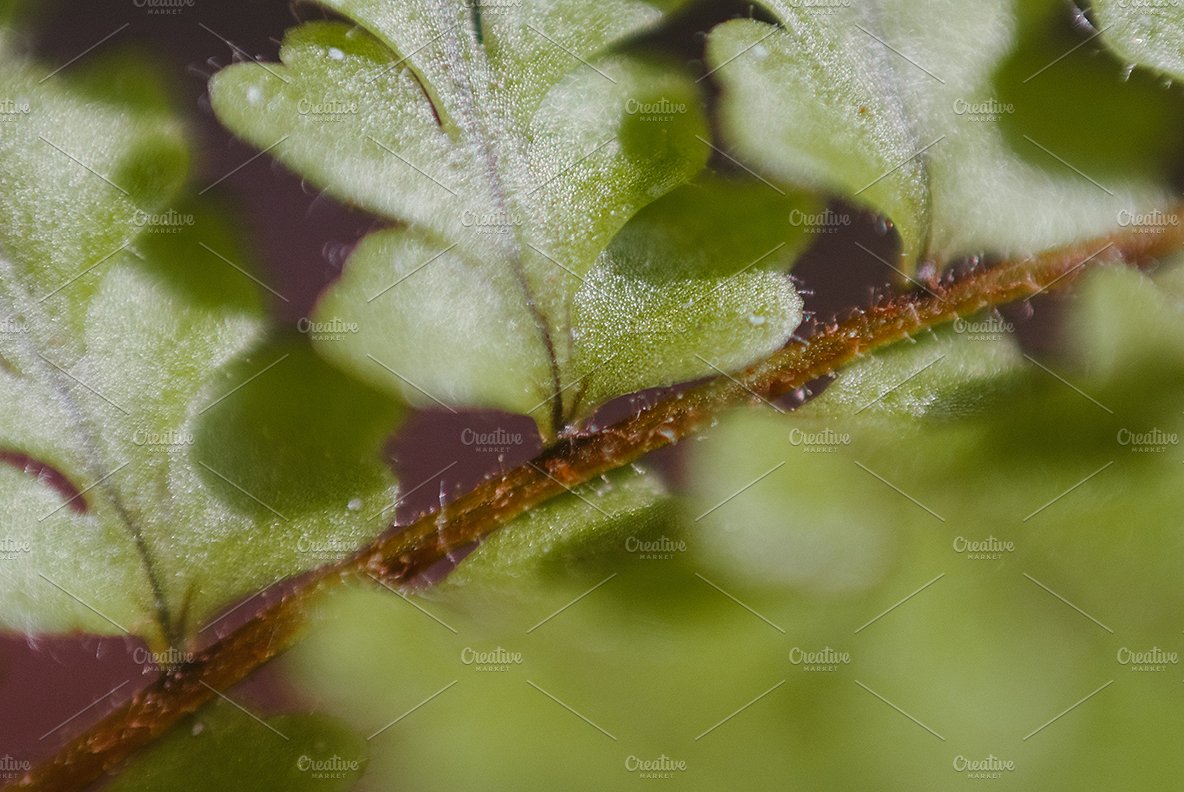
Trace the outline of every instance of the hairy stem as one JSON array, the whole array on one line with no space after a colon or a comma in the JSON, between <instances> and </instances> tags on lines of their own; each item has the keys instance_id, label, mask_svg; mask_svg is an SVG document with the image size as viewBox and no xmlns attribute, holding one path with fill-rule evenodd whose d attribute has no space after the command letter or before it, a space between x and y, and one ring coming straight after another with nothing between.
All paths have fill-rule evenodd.
<instances>
[{"instance_id":1,"label":"hairy stem","mask_svg":"<svg viewBox=\"0 0 1184 792\"><path fill-rule=\"evenodd\" d=\"M324 590L349 579L374 577L394 585L406 582L456 550L479 541L527 510L576 486L703 429L722 411L744 404L777 397L827 375L870 352L948 322L1071 284L1088 266L1118 262L1139 265L1184 248L1184 227L1168 225L1161 228L1125 230L1112 236L1005 263L883 301L782 350L733 378L719 377L660 402L629 419L599 431L562 440L529 463L488 480L447 506L447 516L428 513L406 527L383 535L348 559L319 569L302 579L284 598L260 611L236 631L208 647L195 661L172 670L63 747L57 754L16 782L14 788L46 790L79 789L103 776L204 704L292 645L298 638L310 600ZM1108 244L1105 256L1092 255Z\"/></svg>"}]
</instances>

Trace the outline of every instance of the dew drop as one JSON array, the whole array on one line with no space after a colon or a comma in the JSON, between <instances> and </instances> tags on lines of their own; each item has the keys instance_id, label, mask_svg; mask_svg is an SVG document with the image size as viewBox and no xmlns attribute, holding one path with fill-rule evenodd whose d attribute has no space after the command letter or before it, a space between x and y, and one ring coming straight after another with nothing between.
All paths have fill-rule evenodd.
<instances>
[{"instance_id":1,"label":"dew drop","mask_svg":"<svg viewBox=\"0 0 1184 792\"><path fill-rule=\"evenodd\" d=\"M878 235L883 236L889 234L888 233L893 227L892 223L885 217L879 215L874 222L874 229Z\"/></svg>"},{"instance_id":2,"label":"dew drop","mask_svg":"<svg viewBox=\"0 0 1184 792\"><path fill-rule=\"evenodd\" d=\"M357 511L361 509L363 502L361 498L354 497L347 504L347 508L351 511Z\"/></svg>"},{"instance_id":3,"label":"dew drop","mask_svg":"<svg viewBox=\"0 0 1184 792\"><path fill-rule=\"evenodd\" d=\"M98 660L103 660L111 655L111 649L108 642L101 639L96 643L95 652L95 658Z\"/></svg>"},{"instance_id":4,"label":"dew drop","mask_svg":"<svg viewBox=\"0 0 1184 792\"><path fill-rule=\"evenodd\" d=\"M262 92L258 86L250 86L247 90L246 95L247 101L251 104L256 104L262 99Z\"/></svg>"},{"instance_id":5,"label":"dew drop","mask_svg":"<svg viewBox=\"0 0 1184 792\"><path fill-rule=\"evenodd\" d=\"M748 317L748 321L751 325L755 326L759 326L764 325L767 321L767 317L761 315L755 314L750 314Z\"/></svg>"},{"instance_id":6,"label":"dew drop","mask_svg":"<svg viewBox=\"0 0 1184 792\"><path fill-rule=\"evenodd\" d=\"M325 259L333 268L338 270L342 269L352 250L352 245L339 242L327 242L322 249L322 253Z\"/></svg>"},{"instance_id":7,"label":"dew drop","mask_svg":"<svg viewBox=\"0 0 1184 792\"><path fill-rule=\"evenodd\" d=\"M327 53L329 58L335 61L340 61L344 60L344 52L338 48L334 47L330 47Z\"/></svg>"}]
</instances>

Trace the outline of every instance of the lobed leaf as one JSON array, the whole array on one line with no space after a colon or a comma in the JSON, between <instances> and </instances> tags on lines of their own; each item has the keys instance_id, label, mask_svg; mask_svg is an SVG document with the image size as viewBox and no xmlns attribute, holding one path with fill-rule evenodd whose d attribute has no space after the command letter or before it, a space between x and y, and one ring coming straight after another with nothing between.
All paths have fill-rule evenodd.
<instances>
[{"instance_id":1,"label":"lobed leaf","mask_svg":"<svg viewBox=\"0 0 1184 792\"><path fill-rule=\"evenodd\" d=\"M712 33L707 58L722 86L725 136L742 156L778 180L816 184L887 215L900 229L906 273L929 259L941 264L956 256L988 252L1012 256L1071 242L1167 202L1170 194L1161 177L1167 152L1157 145L1149 147L1161 155L1154 168L1108 168L1098 151L1118 152L1118 161L1129 163L1143 147L1130 147L1130 136L1161 141L1181 126L1178 102L1171 113L1147 112L1154 99L1122 105L1133 112L1114 112L1112 96L1145 94L1143 86L1124 87L1121 63L1091 64L1083 44L1053 34L1060 18L1053 3L878 0L864 5L770 2L762 3L780 21L780 28L751 21L727 22ZM1064 127L1068 105L1077 137L1090 142L1068 147L1040 132ZM1088 96L1088 101L1065 101L1067 95ZM1164 108L1175 100L1162 93Z\"/></svg>"},{"instance_id":2,"label":"lobed leaf","mask_svg":"<svg viewBox=\"0 0 1184 792\"><path fill-rule=\"evenodd\" d=\"M210 86L214 107L224 124L342 199L409 224L377 233L363 241L318 310L321 319L356 322L360 331L340 343L321 345L323 354L371 383L420 406L478 405L531 414L549 434L619 393L710 373L695 357L719 358L717 365L743 365L786 339L801 318L791 285L762 268L722 284L701 277L715 265L697 250L690 259L657 251L661 212L637 222L614 243L633 215L698 172L711 152L697 88L677 68L622 50L621 42L660 23L660 10L640 0L619 0L591 7L570 2L528 2L480 6L457 2L388 3L336 0L325 4L358 24L312 23L287 34L278 65L240 64L218 73ZM650 316L648 328L612 327L600 298L607 293L616 307L631 301ZM670 308L714 290L713 309L671 326ZM660 365L649 340L679 337L682 349L671 365ZM769 321L760 331L747 324L742 299ZM617 370L605 360L606 345L623 354ZM725 336L733 355L718 354ZM721 198L706 188L704 202Z\"/></svg>"},{"instance_id":3,"label":"lobed leaf","mask_svg":"<svg viewBox=\"0 0 1184 792\"><path fill-rule=\"evenodd\" d=\"M1093 0L1090 6L1097 20L1098 32L1118 55L1132 64L1142 65L1161 73L1177 78L1184 78L1184 47L1180 46L1184 38L1184 7L1174 2L1115 0Z\"/></svg>"},{"instance_id":4,"label":"lobed leaf","mask_svg":"<svg viewBox=\"0 0 1184 792\"><path fill-rule=\"evenodd\" d=\"M530 582L547 571L562 571L567 564L603 554L613 555L629 544L650 541L662 528L672 526L674 513L671 498L657 476L640 468L626 468L545 503L509 523L474 550L446 580L445 587L486 586L500 579Z\"/></svg>"},{"instance_id":5,"label":"lobed leaf","mask_svg":"<svg viewBox=\"0 0 1184 792\"><path fill-rule=\"evenodd\" d=\"M867 30L876 26L867 4L845 5L842 10L776 2L767 5L782 21L781 29L753 20L734 20L712 30L707 52L709 65L725 91L721 112L726 134L741 158L784 182L804 183L835 194L844 195L894 220L903 239L903 255L911 265L928 248L931 194L926 159L916 154L930 143L901 100L903 91L890 60L892 53L869 42Z\"/></svg>"},{"instance_id":6,"label":"lobed leaf","mask_svg":"<svg viewBox=\"0 0 1184 792\"><path fill-rule=\"evenodd\" d=\"M802 196L777 194L764 184L704 177L646 208L617 236L588 275L573 301L574 369L579 387L576 404L596 405L616 395L741 369L786 344L802 319L802 302L785 273L804 248L810 230L806 220L819 213L819 204Z\"/></svg>"},{"instance_id":7,"label":"lobed leaf","mask_svg":"<svg viewBox=\"0 0 1184 792\"><path fill-rule=\"evenodd\" d=\"M228 603L278 580L343 555L381 527L393 484L378 452L397 411L385 398L335 373L303 344L270 337L243 251L217 207L182 194L188 152L182 126L151 85L129 85L125 66L97 67L101 73L69 82L15 56L5 56L4 85L30 109L7 123L0 154L0 389L11 406L0 419L0 444L5 462L0 476L7 550L0 568L0 626L28 631L83 631L138 634L156 646L186 641Z\"/></svg>"}]
</instances>

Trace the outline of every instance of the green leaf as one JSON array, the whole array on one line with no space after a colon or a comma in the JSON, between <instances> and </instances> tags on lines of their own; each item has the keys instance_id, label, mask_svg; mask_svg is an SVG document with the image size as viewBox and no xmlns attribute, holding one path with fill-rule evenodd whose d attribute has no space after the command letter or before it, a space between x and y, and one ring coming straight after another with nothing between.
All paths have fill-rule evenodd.
<instances>
[{"instance_id":1,"label":"green leaf","mask_svg":"<svg viewBox=\"0 0 1184 792\"><path fill-rule=\"evenodd\" d=\"M845 676L926 724L903 749L900 735L879 743L883 727L870 708L806 748L828 770L849 744L878 744L849 771L852 779L866 779L910 755L909 786L942 786L951 756L995 756L1015 765L999 777L1023 788L1061 789L1126 783L1165 771L1159 752L1181 733L1168 708L1153 703L1168 688L1174 662L1133 664L1124 656L1174 644L1180 557L1162 550L1180 543L1180 390L1184 383L1184 314L1178 268L1153 281L1137 272L1103 269L1088 277L1066 327L1071 354L1057 360L1017 361L1003 340L973 330L886 354L843 375L824 396L789 417L751 411L735 415L707 442L696 446L691 477L696 509L706 510L729 497L687 537L707 577L777 621L775 600L807 596L806 605L844 619L843 632L808 642L850 651L854 672L840 665L822 669ZM816 735L842 692L811 684L797 721ZM968 412L960 407L965 383L992 379L1008 403ZM1105 683L1092 711L1083 705L1072 725L1048 720ZM958 706L943 706L935 690L960 690ZM863 614L843 616L842 601L866 601ZM947 358L919 374L925 360L943 350ZM862 406L891 388L872 408ZM804 633L790 628L796 646ZM1138 737L1124 730L1139 722Z\"/></svg>"},{"instance_id":2,"label":"green leaf","mask_svg":"<svg viewBox=\"0 0 1184 792\"><path fill-rule=\"evenodd\" d=\"M727 22L712 33L708 59L724 89L723 113L725 136L743 157L779 180L817 184L888 215L901 230L906 272L928 258L942 264L959 255L1017 255L1077 240L1123 223L1123 217L1166 204L1171 197L1161 178L1167 163L1162 158L1154 168L1106 168L1104 159L1084 159L1082 151L1131 149L1130 139L1161 140L1180 127L1179 105L1170 94L1172 113L1145 113L1146 99L1131 113L1114 113L1110 95L1146 95L1145 86L1123 86L1121 63L1073 70L1089 53L1075 53L1076 42L1051 34L1053 3L998 0L985 3L880 1L868 4L811 4L770 0L764 4L782 23L781 29L750 21ZM1075 136L1095 142L1067 146L1041 130L1064 129L1066 85L1072 94L1089 96L1073 110Z\"/></svg>"},{"instance_id":3,"label":"green leaf","mask_svg":"<svg viewBox=\"0 0 1184 792\"><path fill-rule=\"evenodd\" d=\"M452 249L415 230L378 231L364 238L352 255L342 278L321 300L314 318L319 323L339 322L358 328L346 338L319 344L321 354L375 387L390 391L414 406L451 408L455 405L479 405L545 416L549 415L549 368L545 354L539 354L537 329L521 299L515 296L515 276L509 269L476 268Z\"/></svg>"},{"instance_id":4,"label":"green leaf","mask_svg":"<svg viewBox=\"0 0 1184 792\"><path fill-rule=\"evenodd\" d=\"M591 8L575 3L519 3L488 7L477 22L470 4L452 1L391 4L372 0L333 0L325 5L349 17L371 34L339 24L316 23L291 30L280 53L283 66L240 64L217 74L210 85L215 111L232 130L262 147L284 139L271 153L332 192L376 212L418 224L477 259L530 257L523 250L529 243L582 272L634 211L697 171L709 150L694 137L705 134L696 91L678 71L609 52L614 43L657 24L660 13L640 0L617 0ZM652 120L628 108L663 100L676 109ZM481 219L502 216L502 234ZM549 265L538 268L547 278L555 273Z\"/></svg>"},{"instance_id":5,"label":"green leaf","mask_svg":"<svg viewBox=\"0 0 1184 792\"><path fill-rule=\"evenodd\" d=\"M1039 2L1017 8L1016 44L998 66L992 80L998 101L1012 111L997 116L1001 132L1013 150L1033 152L1034 147L1025 136L1055 149L1057 155L1099 180L1135 176L1153 184L1176 159L1175 143L1184 127L1184 107L1164 86L1161 79L1144 70L1130 73L1098 46L1103 38L1091 39L1088 27L1066 24L1069 15L1061 4ZM1076 134L1064 135L1064 129L1074 129ZM1119 218L1119 225L1130 225Z\"/></svg>"},{"instance_id":6,"label":"green leaf","mask_svg":"<svg viewBox=\"0 0 1184 792\"><path fill-rule=\"evenodd\" d=\"M370 382L421 406L481 405L531 414L551 433L619 393L713 372L698 356L724 367L740 366L784 342L801 317L789 283L768 271L796 249L803 231L776 224L786 254L740 273L754 259L713 261L720 248L656 253L670 238L669 224L707 215L731 195L763 213L787 212L802 199L756 194L756 187L708 185L637 221L614 243L633 215L698 172L710 152L698 89L677 68L614 49L623 39L654 27L662 18L657 9L637 0L597 4L524 2L474 8L459 2L389 4L338 0L327 4L359 24L313 23L288 32L278 65L239 64L216 75L210 88L216 113L230 128L340 198L409 224L365 239L319 308L319 320L356 323L359 331L339 343L322 344L322 353ZM644 328L614 324L602 300L631 304L658 315ZM681 349L668 365L659 364L653 343L678 337ZM703 298L704 309L671 325L671 307Z\"/></svg>"},{"instance_id":7,"label":"green leaf","mask_svg":"<svg viewBox=\"0 0 1184 792\"><path fill-rule=\"evenodd\" d=\"M446 580L445 586L486 585L496 580L531 581L546 572L562 572L569 563L653 541L662 530L672 525L674 513L670 497L657 477L639 468L625 468L541 505L509 523L480 545Z\"/></svg>"},{"instance_id":8,"label":"green leaf","mask_svg":"<svg viewBox=\"0 0 1184 792\"><path fill-rule=\"evenodd\" d=\"M864 358L843 369L830 387L811 403L809 413L819 412L838 417L852 414L941 418L950 419L978 414L995 405L1015 387L1016 373L1023 361L1022 354L1013 337L1015 326L1003 316L993 312L966 319L958 319L949 327L928 334L914 341L893 346Z\"/></svg>"},{"instance_id":9,"label":"green leaf","mask_svg":"<svg viewBox=\"0 0 1184 792\"><path fill-rule=\"evenodd\" d=\"M91 267L101 274L103 266L128 256L127 247L166 206L185 178L188 158L183 125L160 101L143 101L132 114L124 104L92 100L90 88L98 79L86 80L83 88L76 89L64 78L16 56L8 56L0 77L0 94L11 99L14 112L6 116L0 146L3 194L0 198L0 221L7 255L33 297L63 326L55 345L70 363L79 357L83 312L71 308L89 299L100 280L77 275Z\"/></svg>"},{"instance_id":10,"label":"green leaf","mask_svg":"<svg viewBox=\"0 0 1184 792\"><path fill-rule=\"evenodd\" d=\"M412 600L433 618L384 592L345 592L336 596L291 661L300 681L326 696L334 710L360 729L377 730L428 697L413 720L400 721L374 738L375 752L368 776L380 788L399 782L423 790L473 788L622 788L640 781L625 765L630 755L651 760L661 755L688 762L695 772L674 774L702 790L726 784L727 767L710 768L693 737L735 708L737 691L762 684L778 663L773 655L760 656L768 642L746 622L720 617L734 607L675 560L640 560L612 567L617 574L605 581L605 573L539 587L524 580L516 592L471 585ZM765 785L784 767L761 762L746 777ZM431 735L448 734L467 749L457 755ZM736 651L752 652L753 663L728 662ZM401 668L399 682L379 673L380 668ZM742 756L735 741L724 737L723 748ZM565 757L563 762L537 762L539 755ZM535 737L522 741L524 727Z\"/></svg>"},{"instance_id":11,"label":"green leaf","mask_svg":"<svg viewBox=\"0 0 1184 792\"><path fill-rule=\"evenodd\" d=\"M351 789L364 771L368 758L367 743L336 720L316 715L277 715L261 721L227 703L218 702L192 718L190 723L176 729L131 762L107 788L113 792L140 792L158 789L183 789L189 792L222 792L229 789L277 790L331 792Z\"/></svg>"},{"instance_id":12,"label":"green leaf","mask_svg":"<svg viewBox=\"0 0 1184 792\"><path fill-rule=\"evenodd\" d=\"M782 30L754 20L736 20L716 27L708 42L708 62L725 91L721 110L726 136L741 157L783 182L801 183L846 196L890 218L897 224L904 244L904 256L911 265L928 247L931 198L926 160L916 154L928 144L900 99L902 91L890 62L891 53L870 43L865 31L875 23L865 4L846 5L829 14L807 4L770 2L765 5L782 19Z\"/></svg>"},{"instance_id":13,"label":"green leaf","mask_svg":"<svg viewBox=\"0 0 1184 792\"><path fill-rule=\"evenodd\" d=\"M801 303L787 277L781 274L804 245L807 226L792 221L815 206L800 197L781 196L762 184L707 179L680 189L651 205L626 226L579 284L570 308L571 357L564 394L570 416L585 415L607 398L623 393L738 369L783 345L801 320ZM551 404L533 384L547 379L543 360L534 355L533 326L521 317L522 305L513 295L513 274L506 270L491 272L483 284L463 258L407 230L374 233L361 242L345 279L321 302L318 321L354 324L360 329L343 343L324 343L322 353L346 364L377 387L397 387L410 402L428 406L478 403L491 398L496 406L531 414L545 426ZM735 225L735 220L766 220L761 226ZM425 367L412 366L413 360L433 364Z\"/></svg>"},{"instance_id":14,"label":"green leaf","mask_svg":"<svg viewBox=\"0 0 1184 792\"><path fill-rule=\"evenodd\" d=\"M642 211L614 240L573 298L574 370L578 378L577 404L596 405L616 395L741 369L785 345L802 319L802 302L785 273L807 243L808 219L820 214L821 205L805 197L780 195L764 184L710 177L680 189Z\"/></svg>"},{"instance_id":15,"label":"green leaf","mask_svg":"<svg viewBox=\"0 0 1184 792\"><path fill-rule=\"evenodd\" d=\"M1117 268L1100 269L1079 289L1076 298L1079 308L1069 317L1070 327L1067 355L1097 378L1116 378L1165 357L1174 364L1184 353L1184 308L1181 304L1184 291L1181 275L1184 270L1177 262L1158 273L1154 279L1134 276Z\"/></svg>"},{"instance_id":16,"label":"green leaf","mask_svg":"<svg viewBox=\"0 0 1184 792\"><path fill-rule=\"evenodd\" d=\"M26 0L7 0L0 9L0 47L4 46L3 38L8 34L17 30L28 23L29 19L44 10L45 4L39 4Z\"/></svg>"},{"instance_id":17,"label":"green leaf","mask_svg":"<svg viewBox=\"0 0 1184 792\"><path fill-rule=\"evenodd\" d=\"M1184 8L1177 2L1158 0L1135 2L1128 0L1093 0L1091 7L1101 34L1106 42L1119 56L1127 61L1176 78L1184 78Z\"/></svg>"},{"instance_id":18,"label":"green leaf","mask_svg":"<svg viewBox=\"0 0 1184 792\"><path fill-rule=\"evenodd\" d=\"M1184 384L1184 316L1179 297L1132 271L1102 270L1090 278L1069 322L1072 354L1068 360L1042 361L1020 356L1001 325L978 320L910 346L872 357L844 372L821 397L790 417L746 412L727 421L713 439L695 450L696 508L715 508L703 519L705 562L731 577L795 586L873 585L885 560L907 544L894 536L904 526L956 536L1053 545L1072 526L1138 525L1148 541L1169 531L1175 496L1153 494L1178 479L1179 388ZM1028 531L1044 525L1039 541Z\"/></svg>"},{"instance_id":19,"label":"green leaf","mask_svg":"<svg viewBox=\"0 0 1184 792\"><path fill-rule=\"evenodd\" d=\"M397 410L385 398L337 374L301 343L269 338L260 300L237 238L215 207L174 193L183 182L187 151L179 122L152 101L157 92L139 85L132 104L111 104L94 95L93 85L116 91L120 73L85 78L80 89L29 64L14 61L3 71L9 86L35 110L10 122L0 150L0 389L9 408L0 420L0 446L7 461L23 462L28 474L5 464L0 474L9 552L0 566L0 625L27 631L83 631L139 634L155 645L185 641L231 600L344 554L382 528L393 482L378 453Z\"/></svg>"},{"instance_id":20,"label":"green leaf","mask_svg":"<svg viewBox=\"0 0 1184 792\"><path fill-rule=\"evenodd\" d=\"M913 516L914 505L876 477L889 476L906 489L914 483L900 476L911 460L855 464L869 447L886 454L923 455L914 446L923 443L924 426L956 425L993 407L1002 408L1002 397L1023 398L1019 372L1024 361L1005 320L993 315L958 322L955 326L868 357L843 370L822 394L790 417L777 416L768 411L743 411L729 418L703 449L696 449L693 468L695 525L701 533L696 544L706 565L732 578L816 592L854 591L880 582L894 555L893 527ZM979 458L951 428L938 442L943 444L935 472L945 476L960 452L975 461Z\"/></svg>"}]
</instances>

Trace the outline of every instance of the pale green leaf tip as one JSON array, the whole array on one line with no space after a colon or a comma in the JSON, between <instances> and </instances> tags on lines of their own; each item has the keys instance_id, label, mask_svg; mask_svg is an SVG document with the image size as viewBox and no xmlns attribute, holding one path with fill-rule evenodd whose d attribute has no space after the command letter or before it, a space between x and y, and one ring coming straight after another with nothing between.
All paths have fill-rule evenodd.
<instances>
[{"instance_id":1,"label":"pale green leaf tip","mask_svg":"<svg viewBox=\"0 0 1184 792\"><path fill-rule=\"evenodd\" d=\"M585 561L600 556L621 556L665 530L671 529L675 512L674 502L657 475L638 468L624 468L541 505L504 526L473 551L446 580L445 589L496 584L502 582L518 584L524 579L564 573L575 561Z\"/></svg>"},{"instance_id":2,"label":"pale green leaf tip","mask_svg":"<svg viewBox=\"0 0 1184 792\"><path fill-rule=\"evenodd\" d=\"M1139 65L1176 79L1184 79L1184 4L1170 0L1159 2L1151 0L1093 0L1091 6L1097 21L1099 37L1132 68Z\"/></svg>"}]
</instances>

